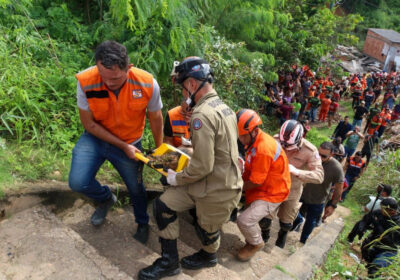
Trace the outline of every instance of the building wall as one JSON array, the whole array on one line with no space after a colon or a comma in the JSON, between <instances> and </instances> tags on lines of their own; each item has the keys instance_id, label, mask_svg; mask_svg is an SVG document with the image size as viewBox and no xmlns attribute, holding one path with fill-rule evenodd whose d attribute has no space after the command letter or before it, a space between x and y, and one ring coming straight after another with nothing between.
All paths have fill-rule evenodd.
<instances>
[{"instance_id":1,"label":"building wall","mask_svg":"<svg viewBox=\"0 0 400 280\"><path fill-rule=\"evenodd\" d=\"M368 30L367 36L364 45L363 49L363 53L372 57L384 64L384 70L389 71L394 67L394 61L397 56L400 56L400 43L394 43L370 30ZM385 55L381 56L385 46L386 43ZM389 58L387 57L389 54Z\"/></svg>"},{"instance_id":2,"label":"building wall","mask_svg":"<svg viewBox=\"0 0 400 280\"><path fill-rule=\"evenodd\" d=\"M363 53L372 57L383 63L384 63L386 59L386 55L382 57L382 50L384 47L385 42L386 44L390 45L389 41L383 37L375 33L370 30L368 30L367 36L365 42L364 41Z\"/></svg>"}]
</instances>

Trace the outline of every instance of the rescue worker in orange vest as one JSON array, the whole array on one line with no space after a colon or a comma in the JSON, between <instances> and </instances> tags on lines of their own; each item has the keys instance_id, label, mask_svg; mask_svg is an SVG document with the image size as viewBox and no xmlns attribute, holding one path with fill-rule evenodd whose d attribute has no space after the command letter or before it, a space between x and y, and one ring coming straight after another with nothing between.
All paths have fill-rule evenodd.
<instances>
[{"instance_id":1,"label":"rescue worker in orange vest","mask_svg":"<svg viewBox=\"0 0 400 280\"><path fill-rule=\"evenodd\" d=\"M319 121L321 121L325 122L325 120L329 110L329 107L332 102L329 95L326 95L325 97L321 99L321 107L319 115Z\"/></svg>"},{"instance_id":2,"label":"rescue worker in orange vest","mask_svg":"<svg viewBox=\"0 0 400 280\"><path fill-rule=\"evenodd\" d=\"M373 135L378 130L382 123L382 118L379 114L375 114L370 121L369 125L368 126L367 134L369 135Z\"/></svg>"},{"instance_id":3,"label":"rescue worker in orange vest","mask_svg":"<svg viewBox=\"0 0 400 280\"><path fill-rule=\"evenodd\" d=\"M288 159L280 144L271 136L261 130L258 126L263 123L257 113L249 109L243 109L236 113L239 133L239 140L245 147L246 152L245 157L245 170L242 177L244 182L243 189L245 191L246 207L247 207L237 219L237 225L244 236L246 241L245 246L239 250L237 258L242 261L248 261L259 250L265 246L258 223L265 216L273 215L281 203L288 197L291 183Z\"/></svg>"},{"instance_id":4,"label":"rescue worker in orange vest","mask_svg":"<svg viewBox=\"0 0 400 280\"><path fill-rule=\"evenodd\" d=\"M344 168L345 172L346 170L345 177L348 183L348 187L347 188L343 190L342 197L342 201L344 201L347 195L352 188L354 184L360 177L363 173L365 169L366 165L363 159L362 158L362 153L358 150L353 157L348 158Z\"/></svg>"},{"instance_id":5,"label":"rescue worker in orange vest","mask_svg":"<svg viewBox=\"0 0 400 280\"><path fill-rule=\"evenodd\" d=\"M384 108L380 114L381 119L382 117L382 122L379 128L378 129L378 137L380 138L383 134L386 128L387 123L391 121L391 112L388 106L386 105L385 104Z\"/></svg>"},{"instance_id":6,"label":"rescue worker in orange vest","mask_svg":"<svg viewBox=\"0 0 400 280\"><path fill-rule=\"evenodd\" d=\"M148 226L147 201L145 189L142 180L142 174L143 164L137 161L135 154L141 151L141 140L145 124L145 118L147 113L156 146L162 144L162 133L163 119L161 111L162 105L158 83L149 72L134 67L130 64L126 47L114 41L105 41L97 47L95 55L96 65L77 74L77 101L81 122L85 130L73 150L71 168L69 176L69 185L72 190L82 193L92 199L99 204L91 218L91 223L97 227L103 223L108 211L116 202L116 198L108 186L100 184L95 177L101 165L107 160L116 168L128 188L134 211L135 219L138 226L134 238L143 243L148 239Z\"/></svg>"},{"instance_id":7,"label":"rescue worker in orange vest","mask_svg":"<svg viewBox=\"0 0 400 280\"><path fill-rule=\"evenodd\" d=\"M289 160L291 177L291 187L289 196L279 207L278 215L280 222L280 230L275 245L281 248L284 248L288 231L293 230L293 222L296 218L301 205L299 201L302 193L304 183L310 183L319 184L323 182L324 178L324 173L322 163L317 148L307 140L303 138L304 130L302 124L294 120L288 120L282 126L279 135L274 136L276 140L280 142ZM260 221L260 225L264 242L267 242L270 236L270 228L271 222L274 216L270 215ZM305 221L303 220L298 226L300 226Z\"/></svg>"},{"instance_id":8,"label":"rescue worker in orange vest","mask_svg":"<svg viewBox=\"0 0 400 280\"><path fill-rule=\"evenodd\" d=\"M190 136L189 131L189 125L191 114L190 110L188 110L188 105L184 99L181 104L181 105L169 110L166 116L164 124L164 142L171 145L175 147L180 147L182 144L182 137L189 140Z\"/></svg>"}]
</instances>

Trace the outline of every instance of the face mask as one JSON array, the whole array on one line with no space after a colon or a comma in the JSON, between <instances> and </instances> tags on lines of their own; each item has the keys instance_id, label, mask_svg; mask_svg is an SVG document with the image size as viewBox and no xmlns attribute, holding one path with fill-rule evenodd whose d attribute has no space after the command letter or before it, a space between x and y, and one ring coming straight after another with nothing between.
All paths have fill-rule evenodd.
<instances>
[{"instance_id":1,"label":"face mask","mask_svg":"<svg viewBox=\"0 0 400 280\"><path fill-rule=\"evenodd\" d=\"M190 106L192 102L192 101L191 97L188 97L185 102L186 102L187 105Z\"/></svg>"}]
</instances>

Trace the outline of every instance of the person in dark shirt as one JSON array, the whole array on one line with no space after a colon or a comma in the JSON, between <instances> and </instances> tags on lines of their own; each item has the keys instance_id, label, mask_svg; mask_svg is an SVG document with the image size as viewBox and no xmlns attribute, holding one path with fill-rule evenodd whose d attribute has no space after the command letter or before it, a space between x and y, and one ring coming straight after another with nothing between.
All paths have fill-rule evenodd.
<instances>
[{"instance_id":1,"label":"person in dark shirt","mask_svg":"<svg viewBox=\"0 0 400 280\"><path fill-rule=\"evenodd\" d=\"M370 159L371 158L374 146L376 145L376 152L379 153L379 144L378 146L379 140L379 136L377 131L372 135L367 135L364 139L364 143L361 151L362 155L362 157L366 157L366 166L368 166Z\"/></svg>"},{"instance_id":2,"label":"person in dark shirt","mask_svg":"<svg viewBox=\"0 0 400 280\"><path fill-rule=\"evenodd\" d=\"M364 118L364 115L368 114L368 110L365 106L365 101L361 101L361 104L355 107L354 110L355 114L354 115L353 124L351 125L356 126L357 126L361 127L363 116Z\"/></svg>"},{"instance_id":3,"label":"person in dark shirt","mask_svg":"<svg viewBox=\"0 0 400 280\"><path fill-rule=\"evenodd\" d=\"M362 155L360 151L357 151L354 156L348 158L345 165L344 170L346 170L345 177L348 183L348 187L347 188L343 190L342 197L342 201L344 201L346 196L352 188L354 184L360 177L363 173L365 169L366 166L364 160L362 159Z\"/></svg>"},{"instance_id":4,"label":"person in dark shirt","mask_svg":"<svg viewBox=\"0 0 400 280\"><path fill-rule=\"evenodd\" d=\"M374 100L375 95L372 89L372 87L369 87L365 93L364 98L365 102L365 106L368 110L370 107L370 106Z\"/></svg>"},{"instance_id":5,"label":"person in dark shirt","mask_svg":"<svg viewBox=\"0 0 400 280\"><path fill-rule=\"evenodd\" d=\"M335 129L332 135L332 138L336 138L340 136L342 139L342 143L346 138L347 133L353 129L353 127L349 122L349 117L347 116L345 116L344 120L340 121L336 128Z\"/></svg>"},{"instance_id":6,"label":"person in dark shirt","mask_svg":"<svg viewBox=\"0 0 400 280\"><path fill-rule=\"evenodd\" d=\"M374 107L369 109L369 111L366 125L364 129L364 134L365 134L371 121L374 116L380 113L379 104L377 103L375 103Z\"/></svg>"},{"instance_id":7,"label":"person in dark shirt","mask_svg":"<svg viewBox=\"0 0 400 280\"><path fill-rule=\"evenodd\" d=\"M318 96L315 96L309 99L310 109L310 114L311 122L314 122L316 120L316 116L318 109L318 108L321 104L321 102Z\"/></svg>"},{"instance_id":8,"label":"person in dark shirt","mask_svg":"<svg viewBox=\"0 0 400 280\"><path fill-rule=\"evenodd\" d=\"M368 274L369 277L374 278L379 276L377 273L380 268L389 266L393 262L393 257L397 255L398 246L400 245L400 216L398 210L398 202L393 198L384 198L381 203L381 209L373 211L365 215L360 221L356 223L353 229L350 233L347 238L349 242L352 242L357 234L360 240L369 228L372 230L368 236L361 245L362 259L367 262Z\"/></svg>"},{"instance_id":9,"label":"person in dark shirt","mask_svg":"<svg viewBox=\"0 0 400 280\"><path fill-rule=\"evenodd\" d=\"M290 119L291 113L292 113L293 107L289 104L288 103L286 99L283 99L283 104L277 109L281 115L280 120L282 125L286 120Z\"/></svg>"}]
</instances>

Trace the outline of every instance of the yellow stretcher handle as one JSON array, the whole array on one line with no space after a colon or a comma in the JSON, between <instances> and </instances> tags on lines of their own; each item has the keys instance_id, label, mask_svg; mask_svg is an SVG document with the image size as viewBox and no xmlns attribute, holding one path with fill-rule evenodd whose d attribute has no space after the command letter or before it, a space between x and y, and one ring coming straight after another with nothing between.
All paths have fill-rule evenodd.
<instances>
[{"instance_id":1,"label":"yellow stretcher handle","mask_svg":"<svg viewBox=\"0 0 400 280\"><path fill-rule=\"evenodd\" d=\"M150 160L141 153L135 153L136 158L143 162L144 163L148 166L155 170L161 174L167 177L168 175L167 171L166 173L162 168L156 168L153 166L149 164L149 162Z\"/></svg>"}]
</instances>

